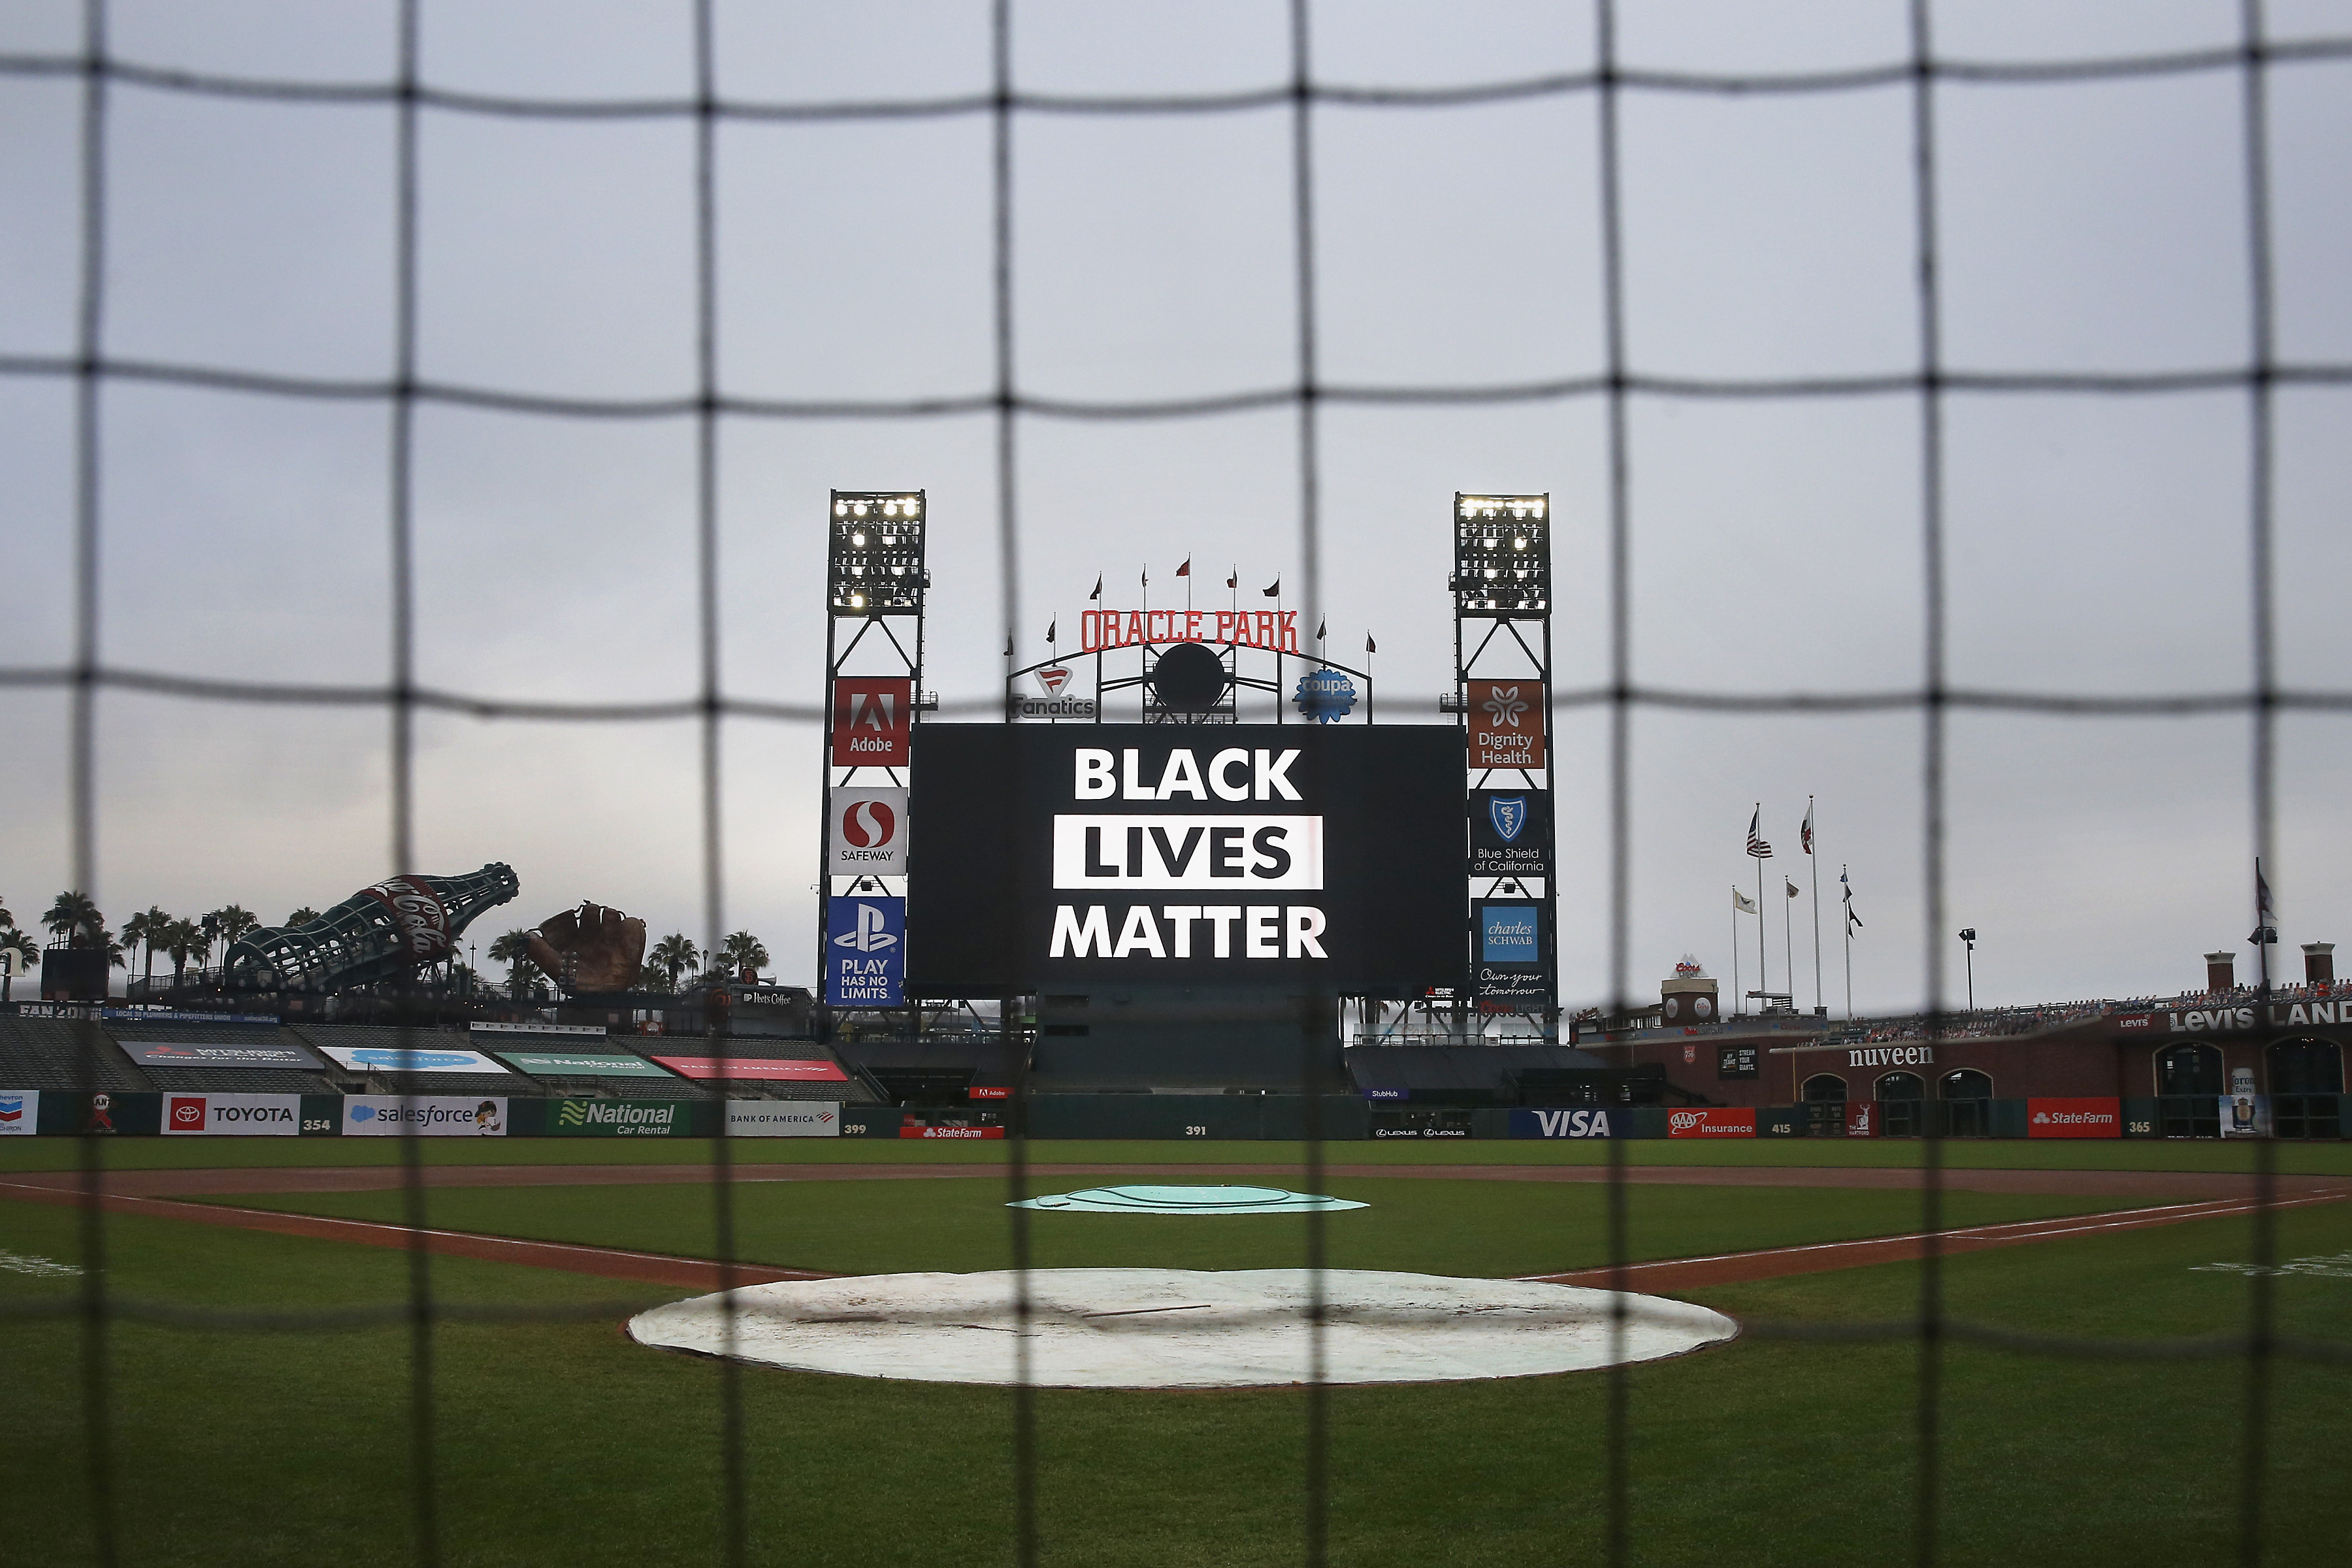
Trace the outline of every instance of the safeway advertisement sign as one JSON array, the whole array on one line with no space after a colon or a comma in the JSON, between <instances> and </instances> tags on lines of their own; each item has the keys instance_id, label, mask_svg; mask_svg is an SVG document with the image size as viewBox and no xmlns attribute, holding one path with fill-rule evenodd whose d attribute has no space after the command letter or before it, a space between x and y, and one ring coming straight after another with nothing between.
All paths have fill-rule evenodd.
<instances>
[{"instance_id":1,"label":"safeway advertisement sign","mask_svg":"<svg viewBox=\"0 0 2352 1568\"><path fill-rule=\"evenodd\" d=\"M1753 1108L1672 1109L1668 1114L1668 1134L1673 1138L1756 1137L1756 1113Z\"/></svg>"},{"instance_id":2,"label":"safeway advertisement sign","mask_svg":"<svg viewBox=\"0 0 2352 1568\"><path fill-rule=\"evenodd\" d=\"M2116 1098L2035 1098L2028 1100L2028 1134L2030 1138L2117 1138L2121 1136L2120 1102Z\"/></svg>"}]
</instances>

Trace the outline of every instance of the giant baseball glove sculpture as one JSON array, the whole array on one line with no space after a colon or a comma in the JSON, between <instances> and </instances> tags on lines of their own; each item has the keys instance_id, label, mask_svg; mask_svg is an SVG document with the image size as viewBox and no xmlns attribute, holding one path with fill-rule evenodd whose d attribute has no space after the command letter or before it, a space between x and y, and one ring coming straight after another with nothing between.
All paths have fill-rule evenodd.
<instances>
[{"instance_id":1,"label":"giant baseball glove sculpture","mask_svg":"<svg viewBox=\"0 0 2352 1568\"><path fill-rule=\"evenodd\" d=\"M542 921L528 939L528 955L548 976L573 994L622 992L634 986L640 975L646 940L646 922L612 909L585 902L576 910L570 910Z\"/></svg>"}]
</instances>

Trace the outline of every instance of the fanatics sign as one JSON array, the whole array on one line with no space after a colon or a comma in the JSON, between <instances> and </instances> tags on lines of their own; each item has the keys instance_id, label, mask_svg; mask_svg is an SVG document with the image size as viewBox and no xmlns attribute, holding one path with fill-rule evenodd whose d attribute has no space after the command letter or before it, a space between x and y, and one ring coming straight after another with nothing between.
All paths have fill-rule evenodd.
<instances>
[{"instance_id":1,"label":"fanatics sign","mask_svg":"<svg viewBox=\"0 0 2352 1568\"><path fill-rule=\"evenodd\" d=\"M1150 982L1419 997L1431 986L1460 984L1463 975L1461 776L1456 738L1444 728L1246 727L1212 735L1197 725L1100 725L1063 728L926 724L909 805L910 992L919 995L1003 994L1004 987L1087 992L1098 984Z\"/></svg>"}]
</instances>

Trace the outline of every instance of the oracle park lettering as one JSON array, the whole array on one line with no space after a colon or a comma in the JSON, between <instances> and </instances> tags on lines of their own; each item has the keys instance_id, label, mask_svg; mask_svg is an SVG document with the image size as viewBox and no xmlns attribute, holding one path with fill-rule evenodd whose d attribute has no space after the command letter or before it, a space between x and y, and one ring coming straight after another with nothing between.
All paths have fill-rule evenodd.
<instances>
[{"instance_id":1,"label":"oracle park lettering","mask_svg":"<svg viewBox=\"0 0 2352 1568\"><path fill-rule=\"evenodd\" d=\"M1185 642L1242 647L1296 655L1300 653L1297 611L1169 610L1148 611L1088 610L1081 615L1081 650L1094 652L1125 647Z\"/></svg>"},{"instance_id":2,"label":"oracle park lettering","mask_svg":"<svg viewBox=\"0 0 2352 1568\"><path fill-rule=\"evenodd\" d=\"M1463 979L1458 928L1443 915L1460 869L1459 754L1450 731L1431 728L1268 730L1262 743L1220 744L1190 727L1128 725L1067 729L927 724L919 730L910 802L908 990L919 995L981 994L1008 984L1086 991L1097 981L1123 980L1292 987L1409 996Z\"/></svg>"}]
</instances>

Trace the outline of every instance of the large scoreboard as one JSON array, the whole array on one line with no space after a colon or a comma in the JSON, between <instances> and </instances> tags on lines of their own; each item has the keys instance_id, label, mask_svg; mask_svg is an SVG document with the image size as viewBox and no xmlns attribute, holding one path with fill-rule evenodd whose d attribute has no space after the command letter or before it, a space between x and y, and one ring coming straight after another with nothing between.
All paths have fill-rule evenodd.
<instances>
[{"instance_id":1,"label":"large scoreboard","mask_svg":"<svg viewBox=\"0 0 2352 1568\"><path fill-rule=\"evenodd\" d=\"M914 730L908 823L908 991L930 997L1075 991L1156 983L1280 993L1413 997L1464 984L1466 947L1461 882L1465 846L1461 732L1453 727L1397 727L922 724Z\"/></svg>"}]
</instances>

